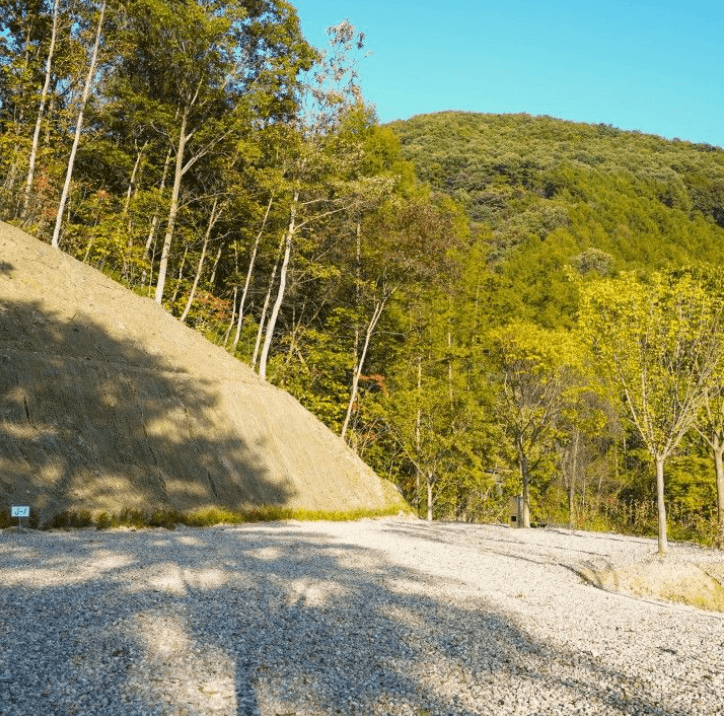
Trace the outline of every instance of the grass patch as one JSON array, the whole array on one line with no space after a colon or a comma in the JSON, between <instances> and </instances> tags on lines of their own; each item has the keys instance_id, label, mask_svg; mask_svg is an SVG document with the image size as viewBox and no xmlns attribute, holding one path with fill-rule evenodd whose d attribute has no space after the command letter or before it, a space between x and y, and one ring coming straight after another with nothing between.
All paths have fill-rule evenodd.
<instances>
[{"instance_id":1,"label":"grass patch","mask_svg":"<svg viewBox=\"0 0 724 716\"><path fill-rule=\"evenodd\" d=\"M262 506L240 511L233 511L222 508L210 508L187 512L175 510L158 510L148 511L126 508L116 515L105 511L93 513L88 510L61 512L43 525L43 529L68 529L94 527L100 530L123 527L136 528L157 527L173 529L178 525L184 525L190 527L208 527L223 524L239 524L293 520L304 521L355 521L367 518L377 518L398 515L401 511L408 512L400 504L380 509L359 509L348 511L329 511L297 509L274 506Z\"/></svg>"},{"instance_id":2,"label":"grass patch","mask_svg":"<svg viewBox=\"0 0 724 716\"><path fill-rule=\"evenodd\" d=\"M360 509L344 512L317 511L303 510L294 510L292 518L301 521L355 521L367 518L377 518L381 517L394 516L402 512L411 513L411 511L402 509L400 505L396 505L385 509L372 510Z\"/></svg>"},{"instance_id":3,"label":"grass patch","mask_svg":"<svg viewBox=\"0 0 724 716\"><path fill-rule=\"evenodd\" d=\"M79 511L64 511L54 516L47 527L55 529L62 529L83 528L95 525L92 513L88 510L83 510Z\"/></svg>"}]
</instances>

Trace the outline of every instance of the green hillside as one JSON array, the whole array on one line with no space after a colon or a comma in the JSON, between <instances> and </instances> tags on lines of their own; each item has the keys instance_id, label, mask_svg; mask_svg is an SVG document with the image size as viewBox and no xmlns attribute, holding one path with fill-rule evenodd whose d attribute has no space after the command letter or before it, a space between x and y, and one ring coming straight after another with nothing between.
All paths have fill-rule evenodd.
<instances>
[{"instance_id":1,"label":"green hillside","mask_svg":"<svg viewBox=\"0 0 724 716\"><path fill-rule=\"evenodd\" d=\"M463 205L479 236L489 248L489 257L510 283L537 286L537 292L525 291L527 304L538 305L538 318L551 314L551 306L545 306L559 291L563 265L569 262L585 271L596 266L604 270L641 267L656 269L695 263L715 265L724 260L724 149L619 130L606 125L589 125L542 117L445 112L419 116L391 125L401 141L403 155L414 164L419 177L439 191L450 195ZM605 252L610 258L589 252L592 248ZM518 304L510 310L525 310Z\"/></svg>"},{"instance_id":2,"label":"green hillside","mask_svg":"<svg viewBox=\"0 0 724 716\"><path fill-rule=\"evenodd\" d=\"M665 339L697 328L718 341L718 313L724 290L717 282L724 259L724 149L546 118L443 112L381 127L358 82L365 38L346 21L333 28L325 52L306 43L293 5L279 0L240 5L189 0L182 15L171 0L102 5L39 4L31 13L15 2L2 17L0 79L0 219L102 272L207 338L267 381L293 395L383 477L392 479L421 514L433 519L507 520L508 498L529 488L533 521L648 532L655 529L651 451L621 397L620 385L600 385L609 365L595 354L605 329L632 328L621 340L635 346L642 316L657 316ZM716 479L711 444L724 444L724 352L721 364L683 384L707 387L712 415L722 415L720 424L688 418L667 468L666 496L677 535L712 541L715 522L724 545L724 468ZM691 334L677 367L697 367L701 336ZM40 292L67 297L67 285L42 286ZM672 312L686 310L687 320L672 324ZM216 381L219 372L205 363L200 370ZM12 271L12 261L2 256L0 273ZM702 409L702 391L687 405ZM646 376L668 374L660 365Z\"/></svg>"}]
</instances>

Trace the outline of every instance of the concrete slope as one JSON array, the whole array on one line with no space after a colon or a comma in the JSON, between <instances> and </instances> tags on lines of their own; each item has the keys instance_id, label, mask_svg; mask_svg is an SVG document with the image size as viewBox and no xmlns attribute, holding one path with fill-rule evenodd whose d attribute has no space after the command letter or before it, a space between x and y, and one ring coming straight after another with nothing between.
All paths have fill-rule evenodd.
<instances>
[{"instance_id":1,"label":"concrete slope","mask_svg":"<svg viewBox=\"0 0 724 716\"><path fill-rule=\"evenodd\" d=\"M63 510L192 509L215 505L237 510L263 504L330 510L385 507L398 500L392 486L375 475L351 450L288 394L262 381L247 367L162 310L150 299L139 297L93 269L6 224L0 223L0 510L12 503L30 504L42 521Z\"/></svg>"}]
</instances>

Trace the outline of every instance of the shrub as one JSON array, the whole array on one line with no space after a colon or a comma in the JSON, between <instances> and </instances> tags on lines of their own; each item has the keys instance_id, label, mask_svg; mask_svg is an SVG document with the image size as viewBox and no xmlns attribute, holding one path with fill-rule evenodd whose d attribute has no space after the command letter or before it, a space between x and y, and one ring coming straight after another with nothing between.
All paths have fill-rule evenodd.
<instances>
[{"instance_id":1,"label":"shrub","mask_svg":"<svg viewBox=\"0 0 724 716\"><path fill-rule=\"evenodd\" d=\"M93 518L90 510L81 510L79 511L65 511L55 515L47 526L54 529L62 529L83 528L88 527L93 525Z\"/></svg>"},{"instance_id":2,"label":"shrub","mask_svg":"<svg viewBox=\"0 0 724 716\"><path fill-rule=\"evenodd\" d=\"M172 530L175 529L176 524L183 522L183 516L177 510L166 511L156 510L148 517L148 526L155 527L161 527Z\"/></svg>"},{"instance_id":3,"label":"shrub","mask_svg":"<svg viewBox=\"0 0 724 716\"><path fill-rule=\"evenodd\" d=\"M125 507L118 516L118 522L119 526L135 527L140 528L145 527L147 523L146 515L142 511Z\"/></svg>"},{"instance_id":4,"label":"shrub","mask_svg":"<svg viewBox=\"0 0 724 716\"><path fill-rule=\"evenodd\" d=\"M119 526L118 518L104 511L99 514L96 518L96 525L97 529L102 530L111 528Z\"/></svg>"}]
</instances>

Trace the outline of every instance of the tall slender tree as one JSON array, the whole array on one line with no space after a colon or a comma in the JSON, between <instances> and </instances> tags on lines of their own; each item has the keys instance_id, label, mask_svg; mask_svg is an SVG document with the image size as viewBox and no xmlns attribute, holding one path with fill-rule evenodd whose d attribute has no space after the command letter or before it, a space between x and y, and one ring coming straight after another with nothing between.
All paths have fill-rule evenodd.
<instances>
[{"instance_id":1,"label":"tall slender tree","mask_svg":"<svg viewBox=\"0 0 724 716\"><path fill-rule=\"evenodd\" d=\"M39 103L28 163L28 170L21 218L26 219L28 214L37 157L42 126L51 85L53 59L54 59L60 12L60 0L55 0L53 7L51 37L46 60L44 81Z\"/></svg>"},{"instance_id":2,"label":"tall slender tree","mask_svg":"<svg viewBox=\"0 0 724 716\"><path fill-rule=\"evenodd\" d=\"M250 121L272 121L276 118L288 119L296 111L298 100L298 75L311 67L316 55L302 37L294 8L281 0L263 0L253 3L228 3L221 0L194 0L184 4L184 13L179 13L175 3L162 0L136 0L129 4L127 30L131 38L114 82L129 104L145 107L149 124L167 140L172 157L171 188L155 291L155 300L160 303L163 298L175 230L178 219L184 182L197 165L223 146L237 146L241 137L250 130Z\"/></svg>"},{"instance_id":3,"label":"tall slender tree","mask_svg":"<svg viewBox=\"0 0 724 716\"><path fill-rule=\"evenodd\" d=\"M675 451L688 431L693 428L718 368L724 358L724 343L721 330L722 306L692 275L666 275L656 273L646 283L629 274L594 282L583 289L581 303L582 326L599 359L599 369L623 395L629 418L650 454L655 466L658 515L658 552L663 556L668 548L665 494L665 463Z\"/></svg>"},{"instance_id":4,"label":"tall slender tree","mask_svg":"<svg viewBox=\"0 0 724 716\"><path fill-rule=\"evenodd\" d=\"M107 1L103 0L98 15L98 19L86 77L76 120L74 138L66 170L64 183L57 211L54 229L51 241L51 245L55 248L59 248L60 235L64 212L70 189L75 161L81 135L85 110L94 84L99 50L103 29L106 6Z\"/></svg>"},{"instance_id":5,"label":"tall slender tree","mask_svg":"<svg viewBox=\"0 0 724 716\"><path fill-rule=\"evenodd\" d=\"M503 432L508 438L516 456L522 485L523 508L522 521L524 527L530 527L531 481L540 462L554 446L563 412L566 406L568 392L575 383L575 375L579 358L575 339L565 331L547 331L529 323L517 322L491 330L488 337L489 347L487 351L493 376L499 388L496 414Z\"/></svg>"},{"instance_id":6,"label":"tall slender tree","mask_svg":"<svg viewBox=\"0 0 724 716\"><path fill-rule=\"evenodd\" d=\"M706 390L700 414L696 422L696 428L710 452L713 459L716 485L717 501L716 511L717 515L717 526L715 540L715 546L724 550L724 365L716 374L712 383Z\"/></svg>"}]
</instances>

